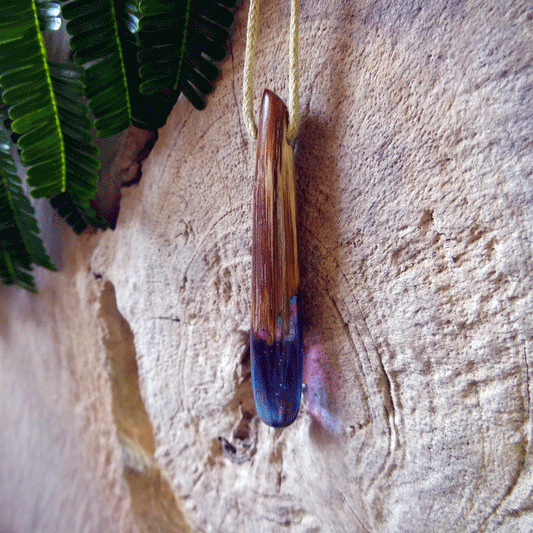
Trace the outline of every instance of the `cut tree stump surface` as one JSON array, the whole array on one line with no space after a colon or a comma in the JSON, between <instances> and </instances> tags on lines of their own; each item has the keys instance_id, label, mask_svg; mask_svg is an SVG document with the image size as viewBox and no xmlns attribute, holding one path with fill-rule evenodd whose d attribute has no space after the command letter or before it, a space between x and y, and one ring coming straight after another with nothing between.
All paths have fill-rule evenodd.
<instances>
[{"instance_id":1,"label":"cut tree stump surface","mask_svg":"<svg viewBox=\"0 0 533 533\"><path fill-rule=\"evenodd\" d=\"M67 269L58 275L43 275L45 288L36 299L8 296L18 312L2 319L0 373L4 381L23 380L27 364L40 384L49 371L58 387L41 389L43 420L64 413L76 422L58 430L57 444L72 461L71 434L85 443L84 460L101 466L105 450L113 470L93 470L89 479L73 477L69 488L82 502L89 488L116 495L108 502L128 525L99 531L182 531L219 533L454 532L528 532L533 530L532 376L533 360L533 245L533 9L529 1L402 2L320 0L302 3L300 27L300 97L302 122L296 145L298 227L307 358L303 377L307 387L298 420L281 431L260 423L253 405L248 354L250 315L252 192L256 144L247 137L240 114L247 3L241 7L220 81L202 114L180 99L143 167L140 182L123 189L117 228L71 241ZM264 87L287 99L289 2L266 0L261 5L255 84L256 114ZM19 427L8 412L11 393L16 399L16 417L35 416L31 402L24 403L32 389L8 389L0 388L0 509L11 493L3 481L19 456L9 451L8 436L23 448L25 432L37 429L38 419ZM33 509L55 499L43 480L42 492L23 504L21 495L9 503ZM18 464L19 479L34 466L47 470L33 446L27 462ZM20 513L11 512L7 530L22 531ZM50 332L47 345L15 338L38 339L46 327ZM92 400L101 421L82 414Z\"/></svg>"}]
</instances>

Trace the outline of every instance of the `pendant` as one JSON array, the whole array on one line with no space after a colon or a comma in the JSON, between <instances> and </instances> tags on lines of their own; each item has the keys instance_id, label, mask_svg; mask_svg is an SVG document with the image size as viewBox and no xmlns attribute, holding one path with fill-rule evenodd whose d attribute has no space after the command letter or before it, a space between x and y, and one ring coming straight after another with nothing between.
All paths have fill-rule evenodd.
<instances>
[{"instance_id":1,"label":"pendant","mask_svg":"<svg viewBox=\"0 0 533 533\"><path fill-rule=\"evenodd\" d=\"M262 101L257 138L257 152L254 191L252 255L251 336L251 365L254 400L257 412L265 424L275 427L284 427L293 423L298 414L302 392L303 350L301 322L298 310L299 275L297 251L295 193L295 174L292 148L287 141L288 111L282 100L271 91L265 90Z\"/></svg>"}]
</instances>

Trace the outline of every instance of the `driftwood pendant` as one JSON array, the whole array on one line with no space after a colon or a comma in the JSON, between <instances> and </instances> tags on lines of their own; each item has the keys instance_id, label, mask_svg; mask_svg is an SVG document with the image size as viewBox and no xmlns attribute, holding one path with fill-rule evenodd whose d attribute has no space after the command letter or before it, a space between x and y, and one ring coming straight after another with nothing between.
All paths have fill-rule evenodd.
<instances>
[{"instance_id":1,"label":"driftwood pendant","mask_svg":"<svg viewBox=\"0 0 533 533\"><path fill-rule=\"evenodd\" d=\"M256 409L263 422L274 427L288 426L296 419L299 409L302 391L303 356L301 324L298 308L299 274L297 252L295 195L295 174L292 148L287 141L288 111L282 100L271 91L265 90L263 97L258 128L257 151L254 192L252 259L252 294L251 365L253 390Z\"/></svg>"}]
</instances>

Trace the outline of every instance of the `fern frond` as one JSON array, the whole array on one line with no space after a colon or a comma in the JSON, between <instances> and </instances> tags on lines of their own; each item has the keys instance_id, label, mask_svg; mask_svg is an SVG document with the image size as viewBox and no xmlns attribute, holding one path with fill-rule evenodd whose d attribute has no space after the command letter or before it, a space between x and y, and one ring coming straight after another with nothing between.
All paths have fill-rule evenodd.
<instances>
[{"instance_id":1,"label":"fern frond","mask_svg":"<svg viewBox=\"0 0 533 533\"><path fill-rule=\"evenodd\" d=\"M97 158L100 149L94 144L90 132L94 123L88 118L88 108L81 98L84 92L82 80L85 73L84 69L74 64L54 63L56 62L48 62L52 84L58 107L59 118L64 145L67 177L67 183L66 192L76 195L81 199L91 199L96 195L98 178L97 172L101 165Z\"/></svg>"},{"instance_id":2,"label":"fern frond","mask_svg":"<svg viewBox=\"0 0 533 533\"><path fill-rule=\"evenodd\" d=\"M79 98L83 92L83 86L80 80L83 72L79 67L65 66L47 62L43 38L39 25L36 0L4 0L0 5L0 76L0 84L3 88L3 101L10 106L8 115L12 121L11 130L22 135L16 142L21 152L21 161L29 166L27 183L33 188L31 195L35 197L52 196L67 191L87 200L95 196L98 176L95 171L99 165L89 131L92 125L89 119L87 107Z\"/></svg>"},{"instance_id":3,"label":"fern frond","mask_svg":"<svg viewBox=\"0 0 533 533\"><path fill-rule=\"evenodd\" d=\"M177 97L162 92L146 97L139 92L140 81L137 54L139 49L136 43L136 34L138 27L138 9L137 0L76 0L63 7L63 16L69 20L66 27L71 36L70 45L74 53L74 58L80 65L96 61L96 63L88 67L85 82L85 93L89 101L89 106L96 119L95 125L98 137L106 137L124 130L132 124L144 129L154 130L164 125Z\"/></svg>"},{"instance_id":4,"label":"fern frond","mask_svg":"<svg viewBox=\"0 0 533 533\"><path fill-rule=\"evenodd\" d=\"M71 37L70 44L76 62L82 64L98 61L87 69L85 93L89 101L89 106L96 119L95 124L98 137L106 137L122 131L132 123L132 103L131 99L132 85L128 75L129 68L137 68L135 55L128 50L134 42L135 38L132 32L137 30L137 0L100 1L88 0L76 0L63 7L63 15L68 21L66 28Z\"/></svg>"},{"instance_id":5,"label":"fern frond","mask_svg":"<svg viewBox=\"0 0 533 533\"><path fill-rule=\"evenodd\" d=\"M222 61L226 55L226 45L229 38L229 29L233 22L236 0L140 0L140 9L142 16L139 26L138 41L141 48L138 57L141 65L139 73L143 81L140 87L141 94L150 94L163 89L172 87L182 92L197 109L203 109L205 105L205 95L212 93L214 80L218 77L219 69L212 61Z\"/></svg>"},{"instance_id":6,"label":"fern frond","mask_svg":"<svg viewBox=\"0 0 533 533\"><path fill-rule=\"evenodd\" d=\"M85 69L76 65L49 62L54 91L57 96L63 135L66 142L66 156L71 185L68 190L57 195L50 199L51 206L69 223L75 233L79 235L89 226L105 229L109 226L107 221L92 208L87 198L94 196L97 186L98 176L96 172L100 167L100 162L96 158L99 153L99 148L93 144L92 139L88 131L93 123L89 120L87 106L80 100L83 90L82 81ZM93 188L89 196L83 193L88 185Z\"/></svg>"},{"instance_id":7,"label":"fern frond","mask_svg":"<svg viewBox=\"0 0 533 533\"><path fill-rule=\"evenodd\" d=\"M5 284L14 284L36 293L35 283L31 274L34 264L52 270L56 270L47 253L40 238L37 223L34 217L34 211L29 199L25 194L22 188L20 179L17 175L15 164L10 152L10 145L6 134L2 127L4 114L0 111L0 280Z\"/></svg>"},{"instance_id":8,"label":"fern frond","mask_svg":"<svg viewBox=\"0 0 533 533\"><path fill-rule=\"evenodd\" d=\"M107 229L109 226L108 222L91 207L89 200L82 200L68 192L64 192L50 199L51 206L69 223L75 233L79 235L89 226L103 229Z\"/></svg>"}]
</instances>

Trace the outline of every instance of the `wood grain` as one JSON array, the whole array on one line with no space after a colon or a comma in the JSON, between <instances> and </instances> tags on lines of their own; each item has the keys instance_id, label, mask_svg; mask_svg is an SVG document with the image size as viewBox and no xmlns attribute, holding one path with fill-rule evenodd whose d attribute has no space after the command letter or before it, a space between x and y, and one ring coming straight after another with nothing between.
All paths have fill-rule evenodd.
<instances>
[{"instance_id":1,"label":"wood grain","mask_svg":"<svg viewBox=\"0 0 533 533\"><path fill-rule=\"evenodd\" d=\"M278 317L282 316L284 332L289 331L290 299L297 294L300 285L297 250L295 195L295 177L293 151L287 140L288 111L282 100L271 91L265 90L262 102L258 130L253 209L252 272L252 329L256 331L265 330L268 336L268 344L273 344Z\"/></svg>"},{"instance_id":2,"label":"wood grain","mask_svg":"<svg viewBox=\"0 0 533 533\"><path fill-rule=\"evenodd\" d=\"M45 281L36 297L4 290L0 317L0 531L43 533L97 531L116 533L136 531L128 486L122 477L103 338L96 318L103 306L94 286L110 281L116 289L116 307L106 322L113 332L117 308L133 333L141 396L154 429L156 457L195 531L285 533L333 532L412 533L508 533L533 531L533 320L533 202L532 173L533 77L531 1L404 2L320 0L302 3L300 27L302 127L294 153L297 176L298 255L305 305L306 397L295 423L282 431L260 424L253 405L249 358L251 213L256 145L248 141L239 111L248 1L243 3L231 40L232 58L222 64L222 75L204 113L195 111L186 99L179 100L142 170L141 182L123 189L117 229L93 235L94 253L83 249L87 237L68 240L71 253L60 273L36 272ZM286 94L288 13L279 2L262 2L255 86ZM224 452L224 439L237 450L231 459ZM259 120L262 88L255 101Z\"/></svg>"}]
</instances>

